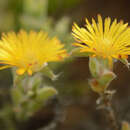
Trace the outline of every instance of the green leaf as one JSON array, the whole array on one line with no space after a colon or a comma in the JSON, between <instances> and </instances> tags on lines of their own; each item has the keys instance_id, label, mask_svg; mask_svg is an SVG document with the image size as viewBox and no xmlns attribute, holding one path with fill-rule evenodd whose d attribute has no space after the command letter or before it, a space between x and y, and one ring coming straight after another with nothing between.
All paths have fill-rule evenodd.
<instances>
[{"instance_id":1,"label":"green leaf","mask_svg":"<svg viewBox=\"0 0 130 130\"><path fill-rule=\"evenodd\" d=\"M35 99L30 100L26 105L27 105L26 108L26 116L27 118L33 115L34 113L35 112L41 109L49 99L56 95L57 95L57 93L56 89L55 89L51 87L43 87L45 88L38 89Z\"/></svg>"},{"instance_id":2,"label":"green leaf","mask_svg":"<svg viewBox=\"0 0 130 130\"><path fill-rule=\"evenodd\" d=\"M121 59L119 60L129 68L130 63L129 63L127 59Z\"/></svg>"},{"instance_id":3,"label":"green leaf","mask_svg":"<svg viewBox=\"0 0 130 130\"><path fill-rule=\"evenodd\" d=\"M102 72L103 74L107 69L108 71L112 70L113 66L113 62L110 66L109 60L108 59L104 59L97 57L90 57L89 60L89 68L91 73L94 78L101 77L102 76Z\"/></svg>"},{"instance_id":4,"label":"green leaf","mask_svg":"<svg viewBox=\"0 0 130 130\"><path fill-rule=\"evenodd\" d=\"M96 58L91 58L90 56L89 61L89 68L91 73L94 78L97 78L100 74L101 66L99 62Z\"/></svg>"},{"instance_id":5,"label":"green leaf","mask_svg":"<svg viewBox=\"0 0 130 130\"><path fill-rule=\"evenodd\" d=\"M62 17L57 23L54 29L57 35L58 34L59 36L63 36L67 34L68 34L69 30L69 26L70 20L68 17Z\"/></svg>"},{"instance_id":6,"label":"green leaf","mask_svg":"<svg viewBox=\"0 0 130 130\"><path fill-rule=\"evenodd\" d=\"M11 92L11 96L14 104L17 105L22 101L23 95L23 94L19 88L12 88Z\"/></svg>"},{"instance_id":7,"label":"green leaf","mask_svg":"<svg viewBox=\"0 0 130 130\"><path fill-rule=\"evenodd\" d=\"M31 76L28 80L28 84L29 90L34 92L35 93L36 92L39 87L40 89L40 87L42 83L42 78L40 74L38 73L34 74L36 75ZM25 83L24 86L27 86L27 83Z\"/></svg>"},{"instance_id":8,"label":"green leaf","mask_svg":"<svg viewBox=\"0 0 130 130\"><path fill-rule=\"evenodd\" d=\"M57 93L58 93L56 89L51 87L46 87L39 89L37 93L36 100L39 102L45 102L53 96L57 95Z\"/></svg>"},{"instance_id":9,"label":"green leaf","mask_svg":"<svg viewBox=\"0 0 130 130\"><path fill-rule=\"evenodd\" d=\"M107 87L102 85L97 81L99 80L93 79L91 80L89 80L89 84L90 84L92 90L97 93L100 94L104 93Z\"/></svg>"},{"instance_id":10,"label":"green leaf","mask_svg":"<svg viewBox=\"0 0 130 130\"><path fill-rule=\"evenodd\" d=\"M116 78L116 76L113 72L106 70L104 72L98 80L99 83L104 86L108 86L112 80Z\"/></svg>"},{"instance_id":11,"label":"green leaf","mask_svg":"<svg viewBox=\"0 0 130 130\"><path fill-rule=\"evenodd\" d=\"M24 0L23 5L23 11L27 14L29 14L35 16L41 16L46 17L48 8L48 0Z\"/></svg>"},{"instance_id":12,"label":"green leaf","mask_svg":"<svg viewBox=\"0 0 130 130\"><path fill-rule=\"evenodd\" d=\"M51 69L47 66L45 66L41 71L43 75L44 75L53 80L56 80L58 76L59 75L55 75Z\"/></svg>"},{"instance_id":13,"label":"green leaf","mask_svg":"<svg viewBox=\"0 0 130 130\"><path fill-rule=\"evenodd\" d=\"M91 55L91 53L84 52L80 52L80 48L76 48L72 50L70 55L76 57L87 57Z\"/></svg>"}]
</instances>

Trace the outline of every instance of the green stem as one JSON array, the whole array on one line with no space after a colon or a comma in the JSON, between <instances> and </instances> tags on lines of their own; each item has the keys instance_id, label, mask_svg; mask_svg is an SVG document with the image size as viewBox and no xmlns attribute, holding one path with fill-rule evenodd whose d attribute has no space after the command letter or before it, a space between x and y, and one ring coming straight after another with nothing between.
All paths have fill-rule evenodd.
<instances>
[{"instance_id":1,"label":"green stem","mask_svg":"<svg viewBox=\"0 0 130 130\"><path fill-rule=\"evenodd\" d=\"M97 101L97 104L98 108L104 110L106 116L110 123L111 127L111 129L116 130L118 130L118 126L116 116L111 104L112 96L114 95L115 91L109 91L107 90L109 86L109 85L111 82L116 76L112 71L113 65L112 60L110 65L110 61L107 59L102 59L97 57L95 58L90 58L89 63L89 65L90 71L93 77L94 78L89 81L90 83L90 85L92 90L100 95L100 97Z\"/></svg>"},{"instance_id":2,"label":"green stem","mask_svg":"<svg viewBox=\"0 0 130 130\"><path fill-rule=\"evenodd\" d=\"M111 99L109 98L105 95L105 96L101 98L104 98L102 102L102 105L103 107L98 106L101 107L99 108L103 110L105 115L106 115L107 120L108 120L112 130L119 130L118 123L116 117L116 115L111 103Z\"/></svg>"}]
</instances>

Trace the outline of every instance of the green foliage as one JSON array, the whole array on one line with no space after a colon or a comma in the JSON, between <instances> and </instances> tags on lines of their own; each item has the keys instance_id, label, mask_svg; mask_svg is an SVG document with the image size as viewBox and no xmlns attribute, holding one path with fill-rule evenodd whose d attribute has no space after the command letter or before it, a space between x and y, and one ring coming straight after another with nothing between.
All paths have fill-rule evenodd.
<instances>
[{"instance_id":1,"label":"green foliage","mask_svg":"<svg viewBox=\"0 0 130 130\"><path fill-rule=\"evenodd\" d=\"M56 76L48 66L45 66L41 71L43 75L44 75L48 77L53 80L56 80L58 76L57 74Z\"/></svg>"},{"instance_id":2,"label":"green foliage","mask_svg":"<svg viewBox=\"0 0 130 130\"><path fill-rule=\"evenodd\" d=\"M102 75L98 80L100 84L104 86L108 86L113 79L115 79L116 76L113 72L106 70L102 73Z\"/></svg>"},{"instance_id":3,"label":"green foliage","mask_svg":"<svg viewBox=\"0 0 130 130\"><path fill-rule=\"evenodd\" d=\"M24 79L18 78L22 76L16 76L18 77L14 80L20 79L15 83L15 88L14 86L11 90L11 95L13 104L13 108L16 113L15 114L16 119L20 121L29 119L33 114L39 110L44 106L45 106L46 102L46 101L57 94L57 90L51 87L43 86L42 83L42 78L40 74L37 74L33 76L29 78L30 77L25 77Z\"/></svg>"},{"instance_id":4,"label":"green foliage","mask_svg":"<svg viewBox=\"0 0 130 130\"><path fill-rule=\"evenodd\" d=\"M89 61L89 65L90 71L93 77L95 77L95 78L99 76L100 75L102 75L102 73L106 73L107 70L111 70L112 68L112 64L110 67L110 63L109 60L105 59L98 58L96 57L97 58L92 57L92 59L90 56Z\"/></svg>"},{"instance_id":5,"label":"green foliage","mask_svg":"<svg viewBox=\"0 0 130 130\"><path fill-rule=\"evenodd\" d=\"M55 11L57 13L59 11L64 11L66 9L72 8L73 7L78 4L79 4L80 0L61 0L63 1L59 0L48 0L49 2L49 10L48 8L49 13L54 14L55 14Z\"/></svg>"},{"instance_id":6,"label":"green foliage","mask_svg":"<svg viewBox=\"0 0 130 130\"><path fill-rule=\"evenodd\" d=\"M29 77L25 74L21 76L19 76L15 74L15 70L12 71L13 79L13 86L11 86L10 92L9 94L11 98L12 103L4 104L0 111L1 116L0 121L1 125L2 124L6 124L7 122L8 126L4 125L6 130L15 130L16 124L15 125L15 120L18 122L23 122L21 121L29 120L34 114L45 106L48 100L57 95L57 90L53 87L47 86L44 77L51 78L49 79L53 80L57 79L58 75L55 75L51 69L47 66L42 69L40 73L36 74L31 77ZM13 31L17 31L22 28L23 29L30 30L34 29L38 31L41 30L48 32L50 36L56 36L64 43L66 43L65 48L67 48L69 52L72 48L70 42L73 42L72 37L70 34L70 20L68 17L64 17L64 16L57 21L54 21L53 18L48 16L48 11L49 13L51 3L47 0L11 0L13 1L6 0L8 1L1 0L0 3L1 10L0 15L1 19L0 24L0 31L7 31L11 29L16 29ZM70 2L66 4L74 4ZM3 115L6 114L7 116ZM2 123L1 122L2 119Z\"/></svg>"},{"instance_id":7,"label":"green foliage","mask_svg":"<svg viewBox=\"0 0 130 130\"><path fill-rule=\"evenodd\" d=\"M73 70L76 64L72 62L72 58L79 57L87 57L92 55L89 53L81 53L79 48L74 49L72 45L74 41L71 35L71 26L72 18L64 15L64 11L68 10L74 7L79 4L80 0L0 0L0 32L6 32L11 30L15 31L19 31L20 29L31 30L42 30L48 32L49 36L51 37L55 36L59 38L61 42L65 44L65 47L69 53L70 57L63 62L59 63L50 63L46 66L39 72L35 74L30 77L25 74L21 76L16 75L14 70L12 70L13 83L9 87L5 89L6 93L6 95L4 91L0 91L0 101L2 101L0 105L0 130L18 130L19 124L22 126L24 121L25 122L29 121L36 113L40 111L48 105L47 103L56 96L62 105L65 105L64 100L67 99L67 103L69 102L68 98L69 99L81 102L83 98L88 101L87 96L85 95L89 95L89 84L92 90L100 95L100 98L97 100L98 104L102 103L101 105L109 111L111 108L110 103L108 103L111 99L115 91L108 91L109 85L116 77L113 71L113 62L111 65L108 60L93 57L89 58L89 69L92 77L89 81L81 78L79 73L83 67L77 67L79 72L72 74L74 70ZM123 122L122 126L122 130L130 130L130 126L128 122ZM129 61L121 59L121 63L122 62L129 68ZM3 78L6 76L2 74L3 80L9 80ZM54 20L53 16L57 16ZM80 73L84 74L84 70ZM54 74L53 70L57 71ZM87 109L85 105L85 112ZM0 89L2 88L2 83ZM106 106L104 104L108 104Z\"/></svg>"},{"instance_id":8,"label":"green foliage","mask_svg":"<svg viewBox=\"0 0 130 130\"><path fill-rule=\"evenodd\" d=\"M94 90L96 92L100 93L98 94L105 92L107 88L113 79L115 79L116 76L112 71L110 67L110 65L109 61L105 59L95 58L89 58L89 68L91 73L93 77L93 79L88 82L90 83L92 90ZM112 64L111 66L113 66Z\"/></svg>"}]
</instances>

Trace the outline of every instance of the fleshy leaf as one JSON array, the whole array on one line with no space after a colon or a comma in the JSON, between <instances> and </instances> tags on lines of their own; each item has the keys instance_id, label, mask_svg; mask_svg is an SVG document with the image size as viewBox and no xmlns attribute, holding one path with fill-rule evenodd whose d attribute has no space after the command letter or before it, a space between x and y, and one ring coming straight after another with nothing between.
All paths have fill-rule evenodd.
<instances>
[{"instance_id":1,"label":"fleshy leaf","mask_svg":"<svg viewBox=\"0 0 130 130\"><path fill-rule=\"evenodd\" d=\"M44 75L53 80L56 80L58 76L54 74L52 70L47 66L45 66L41 71L43 74Z\"/></svg>"},{"instance_id":2,"label":"fleshy leaf","mask_svg":"<svg viewBox=\"0 0 130 130\"><path fill-rule=\"evenodd\" d=\"M70 55L76 57L87 57L91 55L91 53L87 52L80 52L80 48L76 48L72 50Z\"/></svg>"},{"instance_id":3,"label":"fleshy leaf","mask_svg":"<svg viewBox=\"0 0 130 130\"><path fill-rule=\"evenodd\" d=\"M102 86L104 85L101 86L99 82L95 79L93 79L89 81L89 83L91 87L91 89L95 92L100 94L104 92L106 90L107 86Z\"/></svg>"},{"instance_id":4,"label":"fleshy leaf","mask_svg":"<svg viewBox=\"0 0 130 130\"><path fill-rule=\"evenodd\" d=\"M22 100L23 96L23 94L19 88L12 88L11 94L12 100L15 105L19 104Z\"/></svg>"},{"instance_id":5,"label":"fleshy leaf","mask_svg":"<svg viewBox=\"0 0 130 130\"><path fill-rule=\"evenodd\" d=\"M37 93L36 99L38 102L42 102L40 101L45 102L50 98L56 95L58 94L56 93L58 93L56 89L51 87L46 87L39 89Z\"/></svg>"},{"instance_id":6,"label":"fleshy leaf","mask_svg":"<svg viewBox=\"0 0 130 130\"><path fill-rule=\"evenodd\" d=\"M130 63L129 63L127 59L121 59L119 60L129 68Z\"/></svg>"},{"instance_id":7,"label":"fleshy leaf","mask_svg":"<svg viewBox=\"0 0 130 130\"><path fill-rule=\"evenodd\" d=\"M100 77L103 75L101 74L105 72L103 71L109 70L107 71L112 70L113 67L113 63L110 67L109 60L100 58L96 57L98 58L94 57L90 57L89 60L89 68L91 73L94 78Z\"/></svg>"},{"instance_id":8,"label":"fleshy leaf","mask_svg":"<svg viewBox=\"0 0 130 130\"><path fill-rule=\"evenodd\" d=\"M99 76L100 72L100 64L96 58L89 58L89 68L91 73L94 78L95 76L95 78Z\"/></svg>"},{"instance_id":9,"label":"fleshy leaf","mask_svg":"<svg viewBox=\"0 0 130 130\"><path fill-rule=\"evenodd\" d=\"M100 84L104 86L104 85L107 86L110 84L110 83L116 76L113 72L106 70L104 72L98 80Z\"/></svg>"}]
</instances>

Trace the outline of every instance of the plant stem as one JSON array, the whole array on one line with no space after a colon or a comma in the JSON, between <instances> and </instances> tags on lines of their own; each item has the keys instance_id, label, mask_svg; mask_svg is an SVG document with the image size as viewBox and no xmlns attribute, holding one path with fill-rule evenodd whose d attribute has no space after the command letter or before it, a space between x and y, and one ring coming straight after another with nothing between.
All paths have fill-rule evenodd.
<instances>
[{"instance_id":1,"label":"plant stem","mask_svg":"<svg viewBox=\"0 0 130 130\"><path fill-rule=\"evenodd\" d=\"M104 94L100 97L101 100L99 101L101 101L99 105L98 103L98 108L103 110L105 115L106 115L107 120L108 120L112 130L119 130L118 123L116 117L116 115L111 103L112 95L111 96L112 92L109 96L109 93L108 95Z\"/></svg>"}]
</instances>

